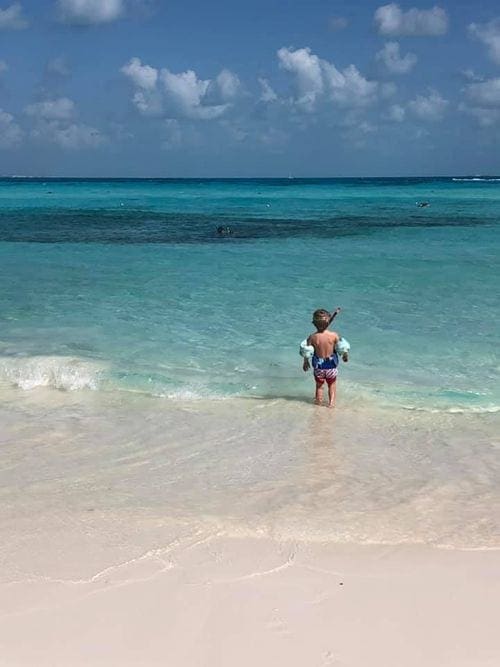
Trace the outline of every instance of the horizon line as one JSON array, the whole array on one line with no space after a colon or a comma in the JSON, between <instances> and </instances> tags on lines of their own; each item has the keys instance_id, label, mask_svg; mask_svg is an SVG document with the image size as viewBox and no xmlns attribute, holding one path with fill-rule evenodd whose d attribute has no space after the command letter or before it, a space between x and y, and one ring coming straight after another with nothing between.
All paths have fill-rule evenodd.
<instances>
[{"instance_id":1,"label":"horizon line","mask_svg":"<svg viewBox=\"0 0 500 667\"><path fill-rule=\"evenodd\" d=\"M0 180L12 179L71 180L79 179L92 180L330 180L334 179L338 180L367 179L401 179L408 178L415 179L438 178L452 178L485 179L500 178L500 175L494 174L441 174L386 176L381 175L343 176L293 176L289 175L285 176L110 176L64 175L66 176L42 175L5 174L0 176Z\"/></svg>"}]
</instances>

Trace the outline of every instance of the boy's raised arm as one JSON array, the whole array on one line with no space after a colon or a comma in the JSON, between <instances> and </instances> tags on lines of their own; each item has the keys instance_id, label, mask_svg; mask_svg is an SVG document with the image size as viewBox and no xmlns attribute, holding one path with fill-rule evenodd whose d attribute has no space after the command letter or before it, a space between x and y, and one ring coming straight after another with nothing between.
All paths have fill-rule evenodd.
<instances>
[{"instance_id":1,"label":"boy's raised arm","mask_svg":"<svg viewBox=\"0 0 500 667\"><path fill-rule=\"evenodd\" d=\"M341 312L341 308L339 307L337 307L332 313L330 317L329 324L331 324L337 315Z\"/></svg>"}]
</instances>

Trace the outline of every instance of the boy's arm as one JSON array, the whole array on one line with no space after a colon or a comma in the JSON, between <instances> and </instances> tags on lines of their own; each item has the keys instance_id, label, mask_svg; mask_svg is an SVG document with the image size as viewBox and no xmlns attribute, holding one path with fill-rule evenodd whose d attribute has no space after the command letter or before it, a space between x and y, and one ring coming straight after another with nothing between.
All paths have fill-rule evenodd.
<instances>
[{"instance_id":1,"label":"boy's arm","mask_svg":"<svg viewBox=\"0 0 500 667\"><path fill-rule=\"evenodd\" d=\"M310 363L308 358L304 358L303 363L303 371L305 372L309 370L310 368ZM310 335L307 339L307 344L310 345L310 337L311 339Z\"/></svg>"},{"instance_id":2,"label":"boy's arm","mask_svg":"<svg viewBox=\"0 0 500 667\"><path fill-rule=\"evenodd\" d=\"M331 324L337 315L341 312L341 308L339 307L337 307L332 313L330 317L329 324Z\"/></svg>"}]
</instances>

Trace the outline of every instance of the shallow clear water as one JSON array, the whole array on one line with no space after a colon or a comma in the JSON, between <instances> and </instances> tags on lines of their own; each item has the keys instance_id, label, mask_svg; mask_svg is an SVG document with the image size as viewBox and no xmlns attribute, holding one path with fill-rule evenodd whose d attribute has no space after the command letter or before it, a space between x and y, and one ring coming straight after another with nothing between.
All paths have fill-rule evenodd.
<instances>
[{"instance_id":1,"label":"shallow clear water","mask_svg":"<svg viewBox=\"0 0 500 667\"><path fill-rule=\"evenodd\" d=\"M99 538L106 542L111 525L135 526L127 544L115 537L125 552L151 526L173 534L181 527L214 526L214 530L263 532L280 538L372 543L424 542L439 545L479 548L499 547L500 469L497 434L500 399L498 349L500 294L498 289L500 182L409 179L190 181L53 181L0 179L0 383L2 523L6 557L42 551L35 541L61 534L91 552ZM340 305L343 309L334 326L352 343L351 360L340 368L338 414L310 406L314 381L301 370L298 344L311 330L311 311ZM218 225L230 225L231 236L217 236Z\"/></svg>"}]
</instances>

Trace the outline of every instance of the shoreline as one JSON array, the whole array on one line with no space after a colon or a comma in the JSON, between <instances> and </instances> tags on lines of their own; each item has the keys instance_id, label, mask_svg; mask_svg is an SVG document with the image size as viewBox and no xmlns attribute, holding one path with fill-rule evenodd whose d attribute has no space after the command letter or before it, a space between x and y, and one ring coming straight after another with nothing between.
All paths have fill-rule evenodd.
<instances>
[{"instance_id":1,"label":"shoreline","mask_svg":"<svg viewBox=\"0 0 500 667\"><path fill-rule=\"evenodd\" d=\"M155 549L79 581L34 579L1 585L0 622L1 664L61 667L87 665L160 665L222 667L287 664L292 667L337 665L347 667L423 667L494 667L500 658L500 640L495 624L500 612L500 553L491 551L468 552L417 547L398 547L327 545L211 535L184 546L180 544Z\"/></svg>"}]
</instances>

